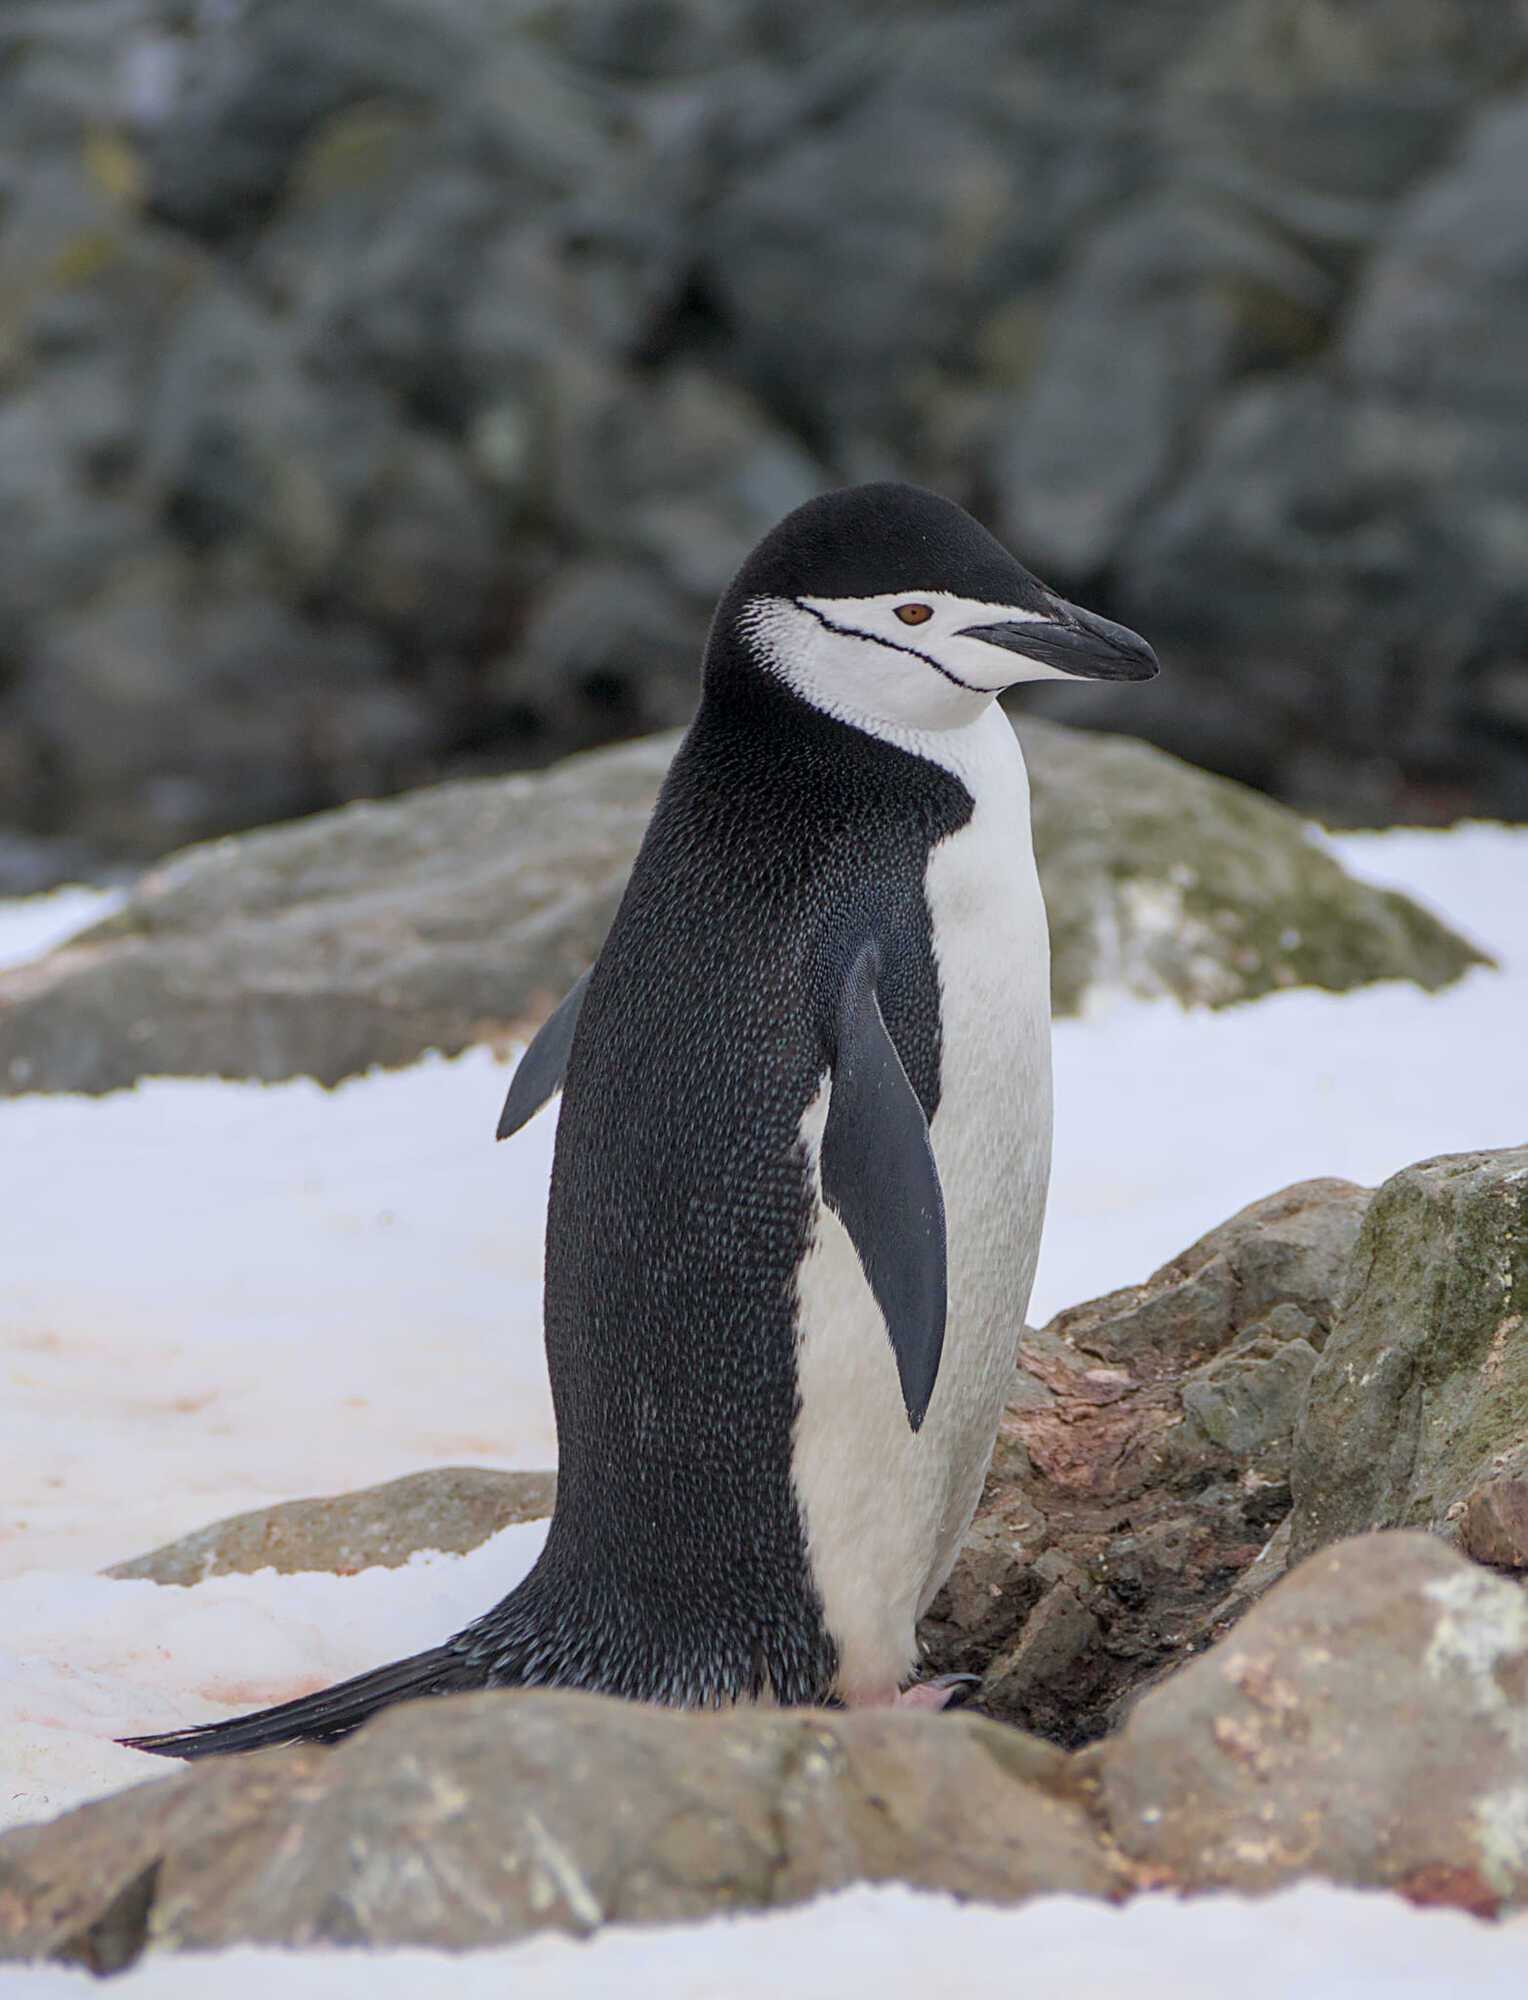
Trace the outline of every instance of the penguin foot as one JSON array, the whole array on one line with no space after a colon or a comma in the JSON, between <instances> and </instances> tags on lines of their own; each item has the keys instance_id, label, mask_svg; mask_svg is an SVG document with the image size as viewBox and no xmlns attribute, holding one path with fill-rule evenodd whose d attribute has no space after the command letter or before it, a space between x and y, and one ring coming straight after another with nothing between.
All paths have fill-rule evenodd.
<instances>
[{"instance_id":1,"label":"penguin foot","mask_svg":"<svg viewBox=\"0 0 1528 2000\"><path fill-rule=\"evenodd\" d=\"M969 1674L946 1674L912 1686L897 1694L895 1705L902 1708L936 1711L961 1707L971 1700L980 1682L980 1676Z\"/></svg>"}]
</instances>

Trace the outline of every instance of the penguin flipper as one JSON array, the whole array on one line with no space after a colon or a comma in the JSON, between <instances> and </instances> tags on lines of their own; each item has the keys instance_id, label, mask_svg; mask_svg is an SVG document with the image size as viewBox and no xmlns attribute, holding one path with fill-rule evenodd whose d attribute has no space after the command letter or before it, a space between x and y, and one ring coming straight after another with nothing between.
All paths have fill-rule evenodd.
<instances>
[{"instance_id":1,"label":"penguin flipper","mask_svg":"<svg viewBox=\"0 0 1528 2000\"><path fill-rule=\"evenodd\" d=\"M562 1085L581 1008L592 970L582 975L532 1039L515 1071L497 1127L496 1138L502 1141L522 1128Z\"/></svg>"},{"instance_id":2,"label":"penguin flipper","mask_svg":"<svg viewBox=\"0 0 1528 2000\"><path fill-rule=\"evenodd\" d=\"M919 1430L931 1399L941 1359L947 1306L947 1250L943 1199L925 1115L882 1016L876 993L879 953L873 942L864 947L854 962L840 1002L829 1108L821 1146L822 1195L848 1232L887 1324L910 1428Z\"/></svg>"}]
</instances>

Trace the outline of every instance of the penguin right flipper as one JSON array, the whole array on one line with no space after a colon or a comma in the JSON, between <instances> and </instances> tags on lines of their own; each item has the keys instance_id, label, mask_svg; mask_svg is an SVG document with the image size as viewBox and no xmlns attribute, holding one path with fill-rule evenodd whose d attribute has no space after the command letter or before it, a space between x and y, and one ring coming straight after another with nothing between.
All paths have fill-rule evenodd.
<instances>
[{"instance_id":1,"label":"penguin right flipper","mask_svg":"<svg viewBox=\"0 0 1528 2000\"><path fill-rule=\"evenodd\" d=\"M581 1007L593 969L582 975L533 1038L515 1071L497 1127L496 1139L503 1140L522 1128L562 1086Z\"/></svg>"},{"instance_id":2,"label":"penguin right flipper","mask_svg":"<svg viewBox=\"0 0 1528 2000\"><path fill-rule=\"evenodd\" d=\"M848 1232L886 1322L910 1427L919 1430L932 1395L942 1355L947 1303L947 1250L943 1199L925 1115L882 1016L875 989L881 955L871 942L855 958L839 1006L829 1108L821 1146L822 1195Z\"/></svg>"}]
</instances>

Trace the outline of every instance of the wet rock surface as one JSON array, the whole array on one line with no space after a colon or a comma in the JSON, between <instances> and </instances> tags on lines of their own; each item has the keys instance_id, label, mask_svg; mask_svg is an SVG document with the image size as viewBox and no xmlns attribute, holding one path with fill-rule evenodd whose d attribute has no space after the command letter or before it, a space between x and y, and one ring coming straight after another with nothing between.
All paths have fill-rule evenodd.
<instances>
[{"instance_id":1,"label":"wet rock surface","mask_svg":"<svg viewBox=\"0 0 1528 2000\"><path fill-rule=\"evenodd\" d=\"M24 873L156 855L197 838L492 764L535 761L685 717L712 597L730 566L775 517L820 484L899 472L973 501L1047 579L1146 630L1170 668L1150 690L1060 689L1055 713L1120 728L1308 805L1380 817L1528 811L1528 718L1517 541L1528 495L1515 428L1528 320L1523 183L1528 22L1502 0L1196 0L1023 7L858 0L685 7L588 0L518 10L479 0L273 0L191 9L174 0L11 0L0 23L0 632L0 818L28 838ZM582 620L570 595L598 591L599 618Z\"/></svg>"},{"instance_id":2,"label":"wet rock surface","mask_svg":"<svg viewBox=\"0 0 1528 2000\"><path fill-rule=\"evenodd\" d=\"M474 1467L434 1468L351 1493L282 1503L226 1518L143 1555L111 1566L105 1575L186 1587L213 1576L272 1569L285 1574L315 1570L347 1575L372 1566L399 1567L420 1550L465 1554L509 1524L549 1517L555 1498L555 1473L538 1471L505 1471Z\"/></svg>"},{"instance_id":3,"label":"wet rock surface","mask_svg":"<svg viewBox=\"0 0 1528 2000\"><path fill-rule=\"evenodd\" d=\"M149 873L117 914L45 960L0 976L0 1095L42 1090L110 1091L145 1075L312 1076L329 1085L372 1066L514 1037L543 1017L598 953L677 740L664 735L571 759L542 774L462 781L187 850ZM1119 989L1214 1006L1302 983L1340 989L1391 976L1439 987L1479 960L1478 951L1404 896L1353 881L1284 808L1142 745L1025 719L1019 726L1030 768L1036 851L1053 934L1053 999L1058 1012L1075 1012L1092 989Z\"/></svg>"}]
</instances>

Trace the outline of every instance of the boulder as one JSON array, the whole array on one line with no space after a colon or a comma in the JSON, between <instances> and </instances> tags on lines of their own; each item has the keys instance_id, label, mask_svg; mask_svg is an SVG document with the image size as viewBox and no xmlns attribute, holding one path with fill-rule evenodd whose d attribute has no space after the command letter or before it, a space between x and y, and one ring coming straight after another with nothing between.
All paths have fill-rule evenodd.
<instances>
[{"instance_id":1,"label":"boulder","mask_svg":"<svg viewBox=\"0 0 1528 2000\"><path fill-rule=\"evenodd\" d=\"M52 958L12 976L0 1002L0 1071L16 1089L111 1090L153 1073L278 1077L306 1074L331 1084L374 1065L403 1065L430 1047L455 1052L471 1043L522 1034L554 1004L591 961L605 935L674 744L657 739L564 764L546 775L457 782L390 803L361 803L281 828L190 850L147 875L121 915Z\"/></svg>"},{"instance_id":2,"label":"boulder","mask_svg":"<svg viewBox=\"0 0 1528 2000\"><path fill-rule=\"evenodd\" d=\"M1004 1904L1055 1892L1114 1898L1128 1886L1064 1753L977 1718L896 1713L733 1712L683 1715L581 1694L490 1692L395 1707L333 1751L306 1746L208 1764L0 1838L0 1958L55 1958L116 1971L149 1949L216 1949L236 1944L479 1947L550 1929L583 1936L608 1923L676 1922L721 1912L779 1908L855 1882L895 1881Z\"/></svg>"},{"instance_id":3,"label":"boulder","mask_svg":"<svg viewBox=\"0 0 1528 2000\"><path fill-rule=\"evenodd\" d=\"M1370 1205L1333 1332L1313 1373L1294 1458L1293 1546L1296 1558L1340 1537L1372 1528L1423 1527L1459 1539L1485 1559L1524 1567L1523 1489L1528 1470L1528 1148L1423 1161L1385 1182Z\"/></svg>"},{"instance_id":4,"label":"boulder","mask_svg":"<svg viewBox=\"0 0 1528 2000\"><path fill-rule=\"evenodd\" d=\"M606 932L676 740L660 737L572 759L541 775L457 782L185 851L148 874L119 913L43 961L0 977L0 1094L45 1090L105 1092L152 1073L279 1078L306 1073L329 1085L369 1067L523 1035L592 961ZM1053 936L1053 997L1058 1013L1075 1012L1100 989L1217 1006L1302 982L1337 989L1399 976L1436 988L1480 960L1480 953L1402 895L1355 882L1282 808L1139 745L1024 719L1019 726L1031 770L1036 848Z\"/></svg>"},{"instance_id":5,"label":"boulder","mask_svg":"<svg viewBox=\"0 0 1528 2000\"><path fill-rule=\"evenodd\" d=\"M555 1497L555 1474L547 1471L501 1471L484 1468L448 1467L426 1470L356 1492L287 1502L225 1518L141 1556L113 1565L104 1573L115 1578L148 1580L163 1585L189 1586L212 1576L270 1569L285 1573L320 1571L348 1574L373 1566L398 1567L420 1550L465 1554L509 1524L549 1517Z\"/></svg>"},{"instance_id":6,"label":"boulder","mask_svg":"<svg viewBox=\"0 0 1528 2000\"><path fill-rule=\"evenodd\" d=\"M1018 724L1031 772L1035 844L1051 929L1053 1001L1058 1014L1077 1012L1094 989L1176 999L1184 1005L1225 1005L1296 985L1342 991L1397 975L1437 989L1483 957L1407 897L1354 881L1287 810L1239 785L1198 770L1132 739L1071 730L1025 717Z\"/></svg>"},{"instance_id":7,"label":"boulder","mask_svg":"<svg viewBox=\"0 0 1528 2000\"><path fill-rule=\"evenodd\" d=\"M1428 1535L1388 1532L1345 1541L1312 1558L1269 1593L1231 1635L1140 1701L1118 1737L1094 1754L1108 1822L1124 1854L1160 1882L1263 1893L1310 1874L1353 1886L1391 1888L1424 1902L1447 1902L1490 1915L1528 1900L1528 1594L1461 1559Z\"/></svg>"},{"instance_id":8,"label":"boulder","mask_svg":"<svg viewBox=\"0 0 1528 2000\"><path fill-rule=\"evenodd\" d=\"M987 1712L1064 1743L1078 1744L1114 1727L1141 1689L1193 1654L1283 1572L1293 1441L1307 1382L1324 1346L1370 1194L1348 1182L1315 1180L1251 1204L1141 1284L1069 1310L1020 1340L1017 1388L1005 1411L983 1499L952 1576L931 1607L922 1632L931 1668L982 1674L980 1701Z\"/></svg>"}]
</instances>

